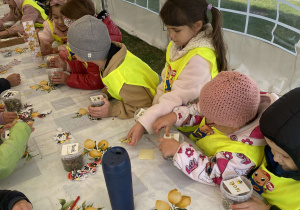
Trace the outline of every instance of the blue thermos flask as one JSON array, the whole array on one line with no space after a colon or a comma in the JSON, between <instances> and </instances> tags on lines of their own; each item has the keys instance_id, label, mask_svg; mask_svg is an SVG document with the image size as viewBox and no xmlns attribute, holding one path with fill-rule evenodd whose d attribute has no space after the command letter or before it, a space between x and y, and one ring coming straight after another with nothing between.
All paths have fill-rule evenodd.
<instances>
[{"instance_id":1,"label":"blue thermos flask","mask_svg":"<svg viewBox=\"0 0 300 210\"><path fill-rule=\"evenodd\" d=\"M111 205L113 210L134 210L133 188L132 186L131 163L127 151L122 147L113 147L104 153L102 161L102 167L110 200Z\"/></svg>"}]
</instances>

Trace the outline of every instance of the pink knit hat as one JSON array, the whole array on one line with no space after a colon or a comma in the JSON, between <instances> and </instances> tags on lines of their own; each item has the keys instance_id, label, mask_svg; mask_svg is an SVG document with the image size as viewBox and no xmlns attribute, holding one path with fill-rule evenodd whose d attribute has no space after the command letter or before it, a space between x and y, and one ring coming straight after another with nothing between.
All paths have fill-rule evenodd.
<instances>
[{"instance_id":1,"label":"pink knit hat","mask_svg":"<svg viewBox=\"0 0 300 210\"><path fill-rule=\"evenodd\" d=\"M258 87L255 81L249 77L241 73L237 72L229 71L231 72L222 72L220 73L203 87L200 94L199 103L201 113L208 119L214 123L220 125L235 128L241 127L254 118L257 113L260 101L260 92Z\"/></svg>"}]
</instances>

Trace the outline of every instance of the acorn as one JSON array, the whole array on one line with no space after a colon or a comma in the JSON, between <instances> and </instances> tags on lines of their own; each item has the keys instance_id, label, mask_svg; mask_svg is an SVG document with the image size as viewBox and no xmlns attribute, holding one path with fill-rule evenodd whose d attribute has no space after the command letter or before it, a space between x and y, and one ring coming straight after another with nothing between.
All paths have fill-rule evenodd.
<instances>
[{"instance_id":1,"label":"acorn","mask_svg":"<svg viewBox=\"0 0 300 210\"><path fill-rule=\"evenodd\" d=\"M181 208L187 208L191 203L191 198L188 196L182 196L182 197L179 203L176 203L175 206Z\"/></svg>"},{"instance_id":2,"label":"acorn","mask_svg":"<svg viewBox=\"0 0 300 210\"><path fill-rule=\"evenodd\" d=\"M166 202L161 200L157 200L155 206L157 210L170 210L170 205Z\"/></svg>"},{"instance_id":3,"label":"acorn","mask_svg":"<svg viewBox=\"0 0 300 210\"><path fill-rule=\"evenodd\" d=\"M90 139L87 139L86 141L85 139L84 146L86 149L93 149L95 146L96 145L94 141Z\"/></svg>"},{"instance_id":4,"label":"acorn","mask_svg":"<svg viewBox=\"0 0 300 210\"><path fill-rule=\"evenodd\" d=\"M86 115L88 112L89 111L83 108L80 108L78 112L78 114L82 115Z\"/></svg>"},{"instance_id":5,"label":"acorn","mask_svg":"<svg viewBox=\"0 0 300 210\"><path fill-rule=\"evenodd\" d=\"M108 142L105 140L103 140L98 143L98 148L101 147L100 149L102 150L106 150L108 147Z\"/></svg>"},{"instance_id":6,"label":"acorn","mask_svg":"<svg viewBox=\"0 0 300 210\"><path fill-rule=\"evenodd\" d=\"M89 150L89 155L94 158L99 157L103 156L102 155L102 151L101 153L99 150L91 150L90 152Z\"/></svg>"},{"instance_id":7,"label":"acorn","mask_svg":"<svg viewBox=\"0 0 300 210\"><path fill-rule=\"evenodd\" d=\"M47 85L48 83L48 82L44 80L40 82L40 85Z\"/></svg>"},{"instance_id":8,"label":"acorn","mask_svg":"<svg viewBox=\"0 0 300 210\"><path fill-rule=\"evenodd\" d=\"M177 204L179 201L180 203L180 201L182 197L180 192L175 188L176 189L171 190L168 194L168 198L169 202L173 204Z\"/></svg>"}]
</instances>

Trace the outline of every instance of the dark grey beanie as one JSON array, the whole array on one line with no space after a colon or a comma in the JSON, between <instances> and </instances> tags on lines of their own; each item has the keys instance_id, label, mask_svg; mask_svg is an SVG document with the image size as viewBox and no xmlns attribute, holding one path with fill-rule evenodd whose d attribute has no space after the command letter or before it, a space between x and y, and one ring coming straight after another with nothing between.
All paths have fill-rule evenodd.
<instances>
[{"instance_id":1,"label":"dark grey beanie","mask_svg":"<svg viewBox=\"0 0 300 210\"><path fill-rule=\"evenodd\" d=\"M86 15L72 23L72 24L68 31L67 37L71 51L77 55L81 58L85 60L102 60L106 58L110 49L111 42L108 31L106 25L102 23L102 21L90 15Z\"/></svg>"}]
</instances>

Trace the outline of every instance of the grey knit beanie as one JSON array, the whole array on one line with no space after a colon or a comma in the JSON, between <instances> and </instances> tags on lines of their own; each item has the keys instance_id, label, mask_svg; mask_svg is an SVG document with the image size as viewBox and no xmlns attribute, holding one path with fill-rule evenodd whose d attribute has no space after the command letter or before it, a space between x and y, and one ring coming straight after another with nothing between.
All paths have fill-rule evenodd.
<instances>
[{"instance_id":1,"label":"grey knit beanie","mask_svg":"<svg viewBox=\"0 0 300 210\"><path fill-rule=\"evenodd\" d=\"M70 49L74 53L84 60L102 60L106 58L110 49L111 42L108 31L106 25L102 23L102 21L90 15L85 15L79 19L72 23L72 24L68 31L67 37Z\"/></svg>"}]
</instances>

